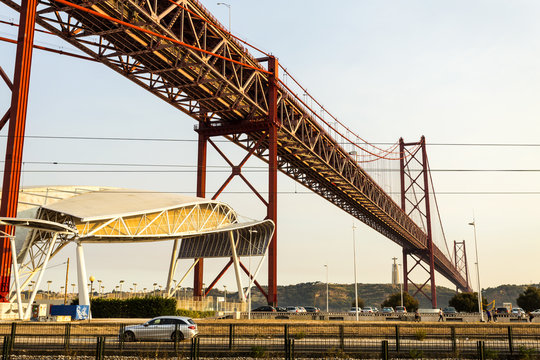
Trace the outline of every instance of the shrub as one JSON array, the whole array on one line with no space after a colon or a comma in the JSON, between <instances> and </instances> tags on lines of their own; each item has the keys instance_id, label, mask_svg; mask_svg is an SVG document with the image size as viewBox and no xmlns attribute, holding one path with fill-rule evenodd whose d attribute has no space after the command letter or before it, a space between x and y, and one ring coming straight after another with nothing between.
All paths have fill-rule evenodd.
<instances>
[{"instance_id":1,"label":"shrub","mask_svg":"<svg viewBox=\"0 0 540 360\"><path fill-rule=\"evenodd\" d=\"M414 335L415 339L419 341L423 341L426 338L427 334L426 330L424 329L418 329L415 333Z\"/></svg>"}]
</instances>

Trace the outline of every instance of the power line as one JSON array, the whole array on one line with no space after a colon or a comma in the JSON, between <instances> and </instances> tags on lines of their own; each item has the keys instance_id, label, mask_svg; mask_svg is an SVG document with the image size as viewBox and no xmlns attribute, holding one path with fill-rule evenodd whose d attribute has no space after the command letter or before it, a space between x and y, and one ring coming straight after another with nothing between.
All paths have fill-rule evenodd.
<instances>
[{"instance_id":1,"label":"power line","mask_svg":"<svg viewBox=\"0 0 540 360\"><path fill-rule=\"evenodd\" d=\"M138 163L119 163L89 162L70 162L48 161L24 161L24 165L43 165L62 166L66 165L73 166L100 166L107 167L111 166L120 167L140 167L163 168L179 168L183 170L167 170L163 169L157 170L103 170L99 169L85 170L56 169L52 170L48 169L28 169L23 172L142 172L154 172L158 173L175 172L183 172L188 173L197 171L198 166L191 164L160 164ZM462 172L466 173L471 172L498 172L533 173L540 172L540 169L430 169L431 172ZM210 172L230 172L230 166L226 165L207 165L207 169L210 169ZM241 169L245 172L267 172L267 166L246 166ZM386 168L388 169L374 169L365 170L371 173L375 172L384 173L392 173L399 172L399 169ZM298 167L298 169L311 169L308 167ZM6 161L0 161L1 164Z\"/></svg>"},{"instance_id":2,"label":"power line","mask_svg":"<svg viewBox=\"0 0 540 360\"><path fill-rule=\"evenodd\" d=\"M26 138L39 139L49 139L72 140L88 140L111 141L140 141L163 142L198 142L198 139L159 138L135 137L100 137L96 136L92 137L86 136L66 136L44 135L25 135ZM463 147L540 147L540 143L455 143L451 142L447 143L442 142L438 143L429 143L428 141L427 146L440 146ZM395 143L385 142L372 142L369 144L378 145L392 145ZM229 140L212 140L215 142L222 142L229 143ZM7 135L0 135L0 138L7 138ZM344 145L346 143L340 143L340 145Z\"/></svg>"},{"instance_id":3,"label":"power line","mask_svg":"<svg viewBox=\"0 0 540 360\"><path fill-rule=\"evenodd\" d=\"M441 192L437 192L437 195L540 195L540 191L443 191ZM165 191L167 192L160 191L132 190L126 191L124 190L120 193L130 193L161 194L165 193L178 194L194 194L195 190L189 191ZM317 193L310 191L285 191L283 190L275 192L280 195L318 195ZM248 194L252 196L253 192L247 190L243 191L225 191L221 194L240 195ZM35 189L29 188L22 190L22 193L35 193L40 192ZM400 195L400 192L389 192L388 195ZM268 194L268 191L259 191L260 194ZM54 190L54 186L50 186L48 191ZM110 193L114 193L117 191L111 190L106 191ZM45 193L47 191L43 190L41 192ZM207 192L211 194L211 191Z\"/></svg>"}]
</instances>

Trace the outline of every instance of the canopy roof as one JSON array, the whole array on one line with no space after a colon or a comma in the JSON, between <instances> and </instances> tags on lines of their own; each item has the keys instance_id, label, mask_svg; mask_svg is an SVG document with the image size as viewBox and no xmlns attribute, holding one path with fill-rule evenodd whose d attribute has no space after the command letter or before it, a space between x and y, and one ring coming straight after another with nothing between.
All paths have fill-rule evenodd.
<instances>
[{"instance_id":1,"label":"canopy roof","mask_svg":"<svg viewBox=\"0 0 540 360\"><path fill-rule=\"evenodd\" d=\"M181 207L192 204L208 203L213 202L205 199L172 193L155 192L139 190L117 189L105 189L105 190L89 192L58 201L50 205L44 205L43 208L80 219L81 222L85 222L150 213Z\"/></svg>"}]
</instances>

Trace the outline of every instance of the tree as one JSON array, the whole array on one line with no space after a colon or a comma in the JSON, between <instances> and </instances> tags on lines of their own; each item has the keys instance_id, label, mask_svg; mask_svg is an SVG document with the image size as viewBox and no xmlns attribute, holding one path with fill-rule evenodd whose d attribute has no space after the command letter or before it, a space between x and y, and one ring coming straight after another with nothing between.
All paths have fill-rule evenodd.
<instances>
[{"instance_id":1,"label":"tree","mask_svg":"<svg viewBox=\"0 0 540 360\"><path fill-rule=\"evenodd\" d=\"M533 311L540 308L540 289L536 287L529 286L525 291L518 296L517 300L517 304L526 311Z\"/></svg>"},{"instance_id":2,"label":"tree","mask_svg":"<svg viewBox=\"0 0 540 360\"><path fill-rule=\"evenodd\" d=\"M413 312L417 310L419 306L418 300L414 298L408 293L404 291L403 296L403 304L409 312ZM394 308L401 305L401 293L398 292L391 295L380 305L383 307L392 307Z\"/></svg>"},{"instance_id":3,"label":"tree","mask_svg":"<svg viewBox=\"0 0 540 360\"><path fill-rule=\"evenodd\" d=\"M359 308L363 308L365 305L365 303L363 299L359 297L358 298L358 306ZM351 307L355 307L356 305L354 298L351 303Z\"/></svg>"},{"instance_id":4,"label":"tree","mask_svg":"<svg viewBox=\"0 0 540 360\"><path fill-rule=\"evenodd\" d=\"M478 294L475 292L461 292L463 293L458 293L452 297L449 301L449 305L455 308L459 312L478 312ZM487 300L484 298L482 298L482 305L484 309L487 307Z\"/></svg>"}]
</instances>

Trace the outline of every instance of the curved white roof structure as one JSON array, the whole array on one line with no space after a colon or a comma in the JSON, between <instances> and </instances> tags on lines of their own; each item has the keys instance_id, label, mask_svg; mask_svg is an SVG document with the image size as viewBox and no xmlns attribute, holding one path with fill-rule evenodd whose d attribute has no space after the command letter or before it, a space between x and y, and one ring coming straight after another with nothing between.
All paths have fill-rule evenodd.
<instances>
[{"instance_id":1,"label":"curved white roof structure","mask_svg":"<svg viewBox=\"0 0 540 360\"><path fill-rule=\"evenodd\" d=\"M27 275L23 288L38 271L46 266L47 261L69 243L74 241L80 244L87 242L100 243L182 240L181 245L175 247L171 267L173 274L177 259L195 259L209 257L230 257L236 259L240 256L256 256L265 255L276 225L270 220L254 221L246 223L239 223L237 213L227 204L217 201L177 194L113 188L83 187L51 187L41 188L22 189L20 197L24 206L19 216L29 217L35 213L35 220L17 219L0 219L15 226L32 228L26 233L18 230L17 258L22 276Z\"/></svg>"}]
</instances>

